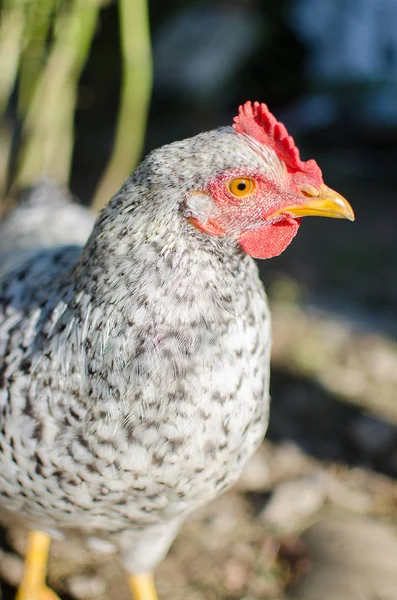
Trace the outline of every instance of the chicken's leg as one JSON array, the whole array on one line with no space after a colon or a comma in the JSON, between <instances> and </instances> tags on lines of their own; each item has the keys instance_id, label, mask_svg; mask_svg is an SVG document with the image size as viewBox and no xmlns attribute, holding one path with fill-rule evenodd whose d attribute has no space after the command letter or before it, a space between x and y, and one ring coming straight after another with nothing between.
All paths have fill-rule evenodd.
<instances>
[{"instance_id":1,"label":"chicken's leg","mask_svg":"<svg viewBox=\"0 0 397 600\"><path fill-rule=\"evenodd\" d=\"M16 596L16 600L59 600L55 593L47 587L45 581L49 549L51 541L50 537L46 534L39 531L33 531L29 533L28 541L28 545L23 574L21 583Z\"/></svg>"},{"instance_id":2,"label":"chicken's leg","mask_svg":"<svg viewBox=\"0 0 397 600\"><path fill-rule=\"evenodd\" d=\"M129 576L129 581L134 600L158 600L158 598L152 574L150 573L143 573L141 574L134 574Z\"/></svg>"}]
</instances>

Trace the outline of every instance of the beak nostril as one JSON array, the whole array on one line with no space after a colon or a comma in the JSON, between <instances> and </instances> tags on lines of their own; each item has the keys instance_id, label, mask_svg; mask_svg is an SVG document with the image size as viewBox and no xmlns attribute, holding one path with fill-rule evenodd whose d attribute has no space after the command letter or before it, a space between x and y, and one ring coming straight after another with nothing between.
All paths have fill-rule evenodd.
<instances>
[{"instance_id":1,"label":"beak nostril","mask_svg":"<svg viewBox=\"0 0 397 600\"><path fill-rule=\"evenodd\" d=\"M320 191L320 190L313 186L309 184L304 184L300 189L302 195L307 198L319 197L321 192Z\"/></svg>"}]
</instances>

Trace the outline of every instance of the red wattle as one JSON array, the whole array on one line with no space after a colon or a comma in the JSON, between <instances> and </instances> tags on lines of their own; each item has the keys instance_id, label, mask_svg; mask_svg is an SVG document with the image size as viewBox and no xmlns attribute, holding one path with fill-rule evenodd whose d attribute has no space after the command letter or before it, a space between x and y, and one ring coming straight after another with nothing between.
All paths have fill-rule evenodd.
<instances>
[{"instance_id":1,"label":"red wattle","mask_svg":"<svg viewBox=\"0 0 397 600\"><path fill-rule=\"evenodd\" d=\"M278 222L264 225L263 227L253 230L244 232L239 238L239 242L245 252L254 258L265 259L277 256L285 250L297 233L301 219L294 219L286 217Z\"/></svg>"}]
</instances>

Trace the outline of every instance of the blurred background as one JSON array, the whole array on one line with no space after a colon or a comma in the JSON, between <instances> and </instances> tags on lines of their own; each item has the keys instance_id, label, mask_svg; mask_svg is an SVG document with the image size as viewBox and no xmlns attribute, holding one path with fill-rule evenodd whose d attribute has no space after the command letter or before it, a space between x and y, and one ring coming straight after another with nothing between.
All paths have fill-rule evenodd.
<instances>
[{"instance_id":1,"label":"blurred background","mask_svg":"<svg viewBox=\"0 0 397 600\"><path fill-rule=\"evenodd\" d=\"M189 520L157 575L160 595L164 600L245 599L357 600L362 598L395 599L397 595L397 343L397 2L393 0L196 0L142 1L2 0L0 28L0 108L4 112L0 133L0 184L5 214L24 186L34 182L45 154L50 174L68 184L81 203L98 207L118 188L142 153L169 142L230 123L240 104L248 99L264 101L296 139L303 159L315 158L323 170L325 182L349 199L357 215L355 224L310 218L302 223L302 233L282 256L259 264L272 305L274 332L271 421L268 437L236 488ZM129 597L120 567L111 557L89 554L81 548L55 544L49 582L66 597L104 600L116 584L120 599ZM0 564L5 599L20 576L21 563L15 551L23 553L24 535L15 530L3 535ZM148 9L153 61L153 88L147 29Z\"/></svg>"}]
</instances>

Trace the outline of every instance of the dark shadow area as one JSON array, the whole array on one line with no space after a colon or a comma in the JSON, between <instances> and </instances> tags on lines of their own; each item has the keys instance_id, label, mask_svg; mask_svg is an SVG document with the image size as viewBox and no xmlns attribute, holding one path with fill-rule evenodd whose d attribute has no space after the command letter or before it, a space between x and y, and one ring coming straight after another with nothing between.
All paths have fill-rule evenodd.
<instances>
[{"instance_id":1,"label":"dark shadow area","mask_svg":"<svg viewBox=\"0 0 397 600\"><path fill-rule=\"evenodd\" d=\"M366 467L393 477L397 477L397 428L391 424L370 415L358 407L352 406L338 400L316 383L307 379L294 376L273 368L271 388L272 400L270 414L270 422L267 438L276 442L292 441L306 453L322 461L342 462L352 467Z\"/></svg>"}]
</instances>

